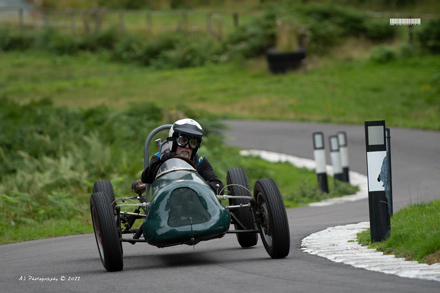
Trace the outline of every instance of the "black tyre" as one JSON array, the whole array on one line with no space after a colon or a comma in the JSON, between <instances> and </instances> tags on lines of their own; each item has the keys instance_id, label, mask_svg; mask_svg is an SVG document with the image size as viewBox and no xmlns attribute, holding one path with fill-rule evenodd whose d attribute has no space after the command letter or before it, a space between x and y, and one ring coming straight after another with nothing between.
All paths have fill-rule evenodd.
<instances>
[{"instance_id":1,"label":"black tyre","mask_svg":"<svg viewBox=\"0 0 440 293\"><path fill-rule=\"evenodd\" d=\"M114 215L115 222L118 230L118 234L120 238L122 238L121 227L120 222L117 221L117 216L115 213L115 209L116 205L114 191L112 184L109 180L102 180L94 183L93 189L93 193L102 192L108 197L111 203L112 208ZM121 250L123 253L122 243L121 241L120 246L121 246Z\"/></svg>"},{"instance_id":2,"label":"black tyre","mask_svg":"<svg viewBox=\"0 0 440 293\"><path fill-rule=\"evenodd\" d=\"M273 258L284 258L289 254L290 248L290 233L287 216L282 197L280 192L275 182L269 178L257 180L254 190L254 197L257 203L260 222L258 226L263 243L268 254Z\"/></svg>"},{"instance_id":3,"label":"black tyre","mask_svg":"<svg viewBox=\"0 0 440 293\"><path fill-rule=\"evenodd\" d=\"M93 193L102 192L106 194L106 195L109 199L113 207L115 207L116 203L115 202L115 197L113 188L112 183L108 180L101 180L103 181L98 181L94 183L93 189Z\"/></svg>"},{"instance_id":4,"label":"black tyre","mask_svg":"<svg viewBox=\"0 0 440 293\"><path fill-rule=\"evenodd\" d=\"M228 171L227 176L227 183L228 187L229 195L245 195L252 196L250 189L248 178L246 172L241 168L235 168ZM239 208L231 211L236 217L241 224L247 229L255 229L255 223L252 211L246 208ZM257 233L238 233L236 234L239 244L243 247L251 247L256 245L258 241L258 237ZM229 199L229 204L232 205L248 204L250 200L244 199ZM235 223L235 229L239 230L241 228Z\"/></svg>"},{"instance_id":5,"label":"black tyre","mask_svg":"<svg viewBox=\"0 0 440 293\"><path fill-rule=\"evenodd\" d=\"M123 269L123 262L121 245L110 201L105 193L101 192L97 192L92 194L90 201L90 206L95 238L102 263L106 270L111 271L119 271Z\"/></svg>"}]
</instances>

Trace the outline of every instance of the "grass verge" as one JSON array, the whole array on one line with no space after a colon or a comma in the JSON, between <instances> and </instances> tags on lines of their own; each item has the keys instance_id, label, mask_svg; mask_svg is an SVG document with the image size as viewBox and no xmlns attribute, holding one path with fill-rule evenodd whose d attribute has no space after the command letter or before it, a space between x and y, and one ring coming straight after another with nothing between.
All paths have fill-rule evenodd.
<instances>
[{"instance_id":1,"label":"grass verge","mask_svg":"<svg viewBox=\"0 0 440 293\"><path fill-rule=\"evenodd\" d=\"M32 224L32 228L20 226L11 225L7 233L0 238L0 244L4 244L18 242L54 237L73 235L80 234L93 233L92 221L88 219L78 220L79 219L71 220L67 220L51 219L43 222L36 222Z\"/></svg>"},{"instance_id":2,"label":"grass verge","mask_svg":"<svg viewBox=\"0 0 440 293\"><path fill-rule=\"evenodd\" d=\"M295 120L358 124L371 120L387 120L387 125L440 130L440 114L439 85L440 56L431 55L400 58L383 63L377 63L367 60L350 61L318 67L305 73L274 75L269 74L265 60L254 60L238 64L226 64L184 69L157 70L131 65L106 62L102 55L84 54L80 56L55 56L44 53L29 52L25 54L12 52L0 54L0 66L4 69L0 73L0 95L21 102L50 98L57 105L86 108L104 105L114 108L151 101L166 109L191 109L196 112L207 113L223 118Z\"/></svg>"},{"instance_id":3,"label":"grass verge","mask_svg":"<svg viewBox=\"0 0 440 293\"><path fill-rule=\"evenodd\" d=\"M397 257L401 257L407 260L414 260L423 263L431 264L440 262L440 200L435 200L428 203L422 203L406 206L393 215L391 219L391 236L385 241L375 243L371 244L370 229L364 231L358 234L358 242L362 245L381 251L385 254L392 254Z\"/></svg>"}]
</instances>

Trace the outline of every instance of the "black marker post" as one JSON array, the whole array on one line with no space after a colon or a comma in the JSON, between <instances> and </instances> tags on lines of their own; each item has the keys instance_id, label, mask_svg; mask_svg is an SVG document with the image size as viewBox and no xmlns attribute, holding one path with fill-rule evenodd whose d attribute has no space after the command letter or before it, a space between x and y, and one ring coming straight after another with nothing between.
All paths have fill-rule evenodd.
<instances>
[{"instance_id":1,"label":"black marker post","mask_svg":"<svg viewBox=\"0 0 440 293\"><path fill-rule=\"evenodd\" d=\"M326 169L326 158L324 142L324 136L322 132L314 132L313 136L314 156L316 164L316 172L320 191L324 193L329 193L328 185Z\"/></svg>"},{"instance_id":2,"label":"black marker post","mask_svg":"<svg viewBox=\"0 0 440 293\"><path fill-rule=\"evenodd\" d=\"M390 176L391 172L389 156L387 154L385 131L385 121L365 121L366 150L367 158L367 167L369 198L369 211L370 223L371 241L372 243L386 240L390 233L390 218L392 211L390 195L387 197L386 191L390 190L391 183Z\"/></svg>"}]
</instances>

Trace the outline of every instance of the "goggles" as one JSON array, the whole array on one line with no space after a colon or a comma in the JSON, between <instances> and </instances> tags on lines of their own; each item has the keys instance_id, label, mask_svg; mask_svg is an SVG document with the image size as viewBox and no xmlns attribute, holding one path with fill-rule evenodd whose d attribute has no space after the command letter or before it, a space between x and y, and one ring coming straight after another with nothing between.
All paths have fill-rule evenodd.
<instances>
[{"instance_id":1,"label":"goggles","mask_svg":"<svg viewBox=\"0 0 440 293\"><path fill-rule=\"evenodd\" d=\"M186 147L187 144L189 144L189 147L192 149L196 148L198 146L199 142L197 139L189 139L185 137L179 136L176 140L177 145L181 147Z\"/></svg>"}]
</instances>

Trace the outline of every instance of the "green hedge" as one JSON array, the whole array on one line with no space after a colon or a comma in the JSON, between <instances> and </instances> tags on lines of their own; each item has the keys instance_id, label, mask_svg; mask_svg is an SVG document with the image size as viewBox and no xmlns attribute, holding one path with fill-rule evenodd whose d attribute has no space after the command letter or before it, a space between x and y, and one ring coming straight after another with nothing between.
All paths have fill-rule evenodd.
<instances>
[{"instance_id":1,"label":"green hedge","mask_svg":"<svg viewBox=\"0 0 440 293\"><path fill-rule=\"evenodd\" d=\"M271 3L265 6L263 16L256 18L249 23L239 27L223 41L216 40L209 34L176 32L154 37L148 37L127 32L121 33L117 28L95 31L88 34L73 36L50 28L38 31L21 31L13 30L7 27L0 30L0 50L5 51L34 49L47 51L60 55L73 55L83 51L92 52L107 52L112 60L123 62L131 62L147 66L152 65L158 68L179 68L200 66L210 63L228 62L232 60L252 58L264 54L267 48L275 45L275 39L276 23L278 19L291 19L297 21L301 26L301 34L309 39L308 46L308 54L324 54L332 47L340 43L348 36L364 36L374 42L386 40L395 37L395 27L389 25L388 21L370 19L364 12L328 4L316 4L298 5L290 1L285 1L281 3ZM437 50L438 45L429 38L433 31L427 31L420 34L420 39L432 50Z\"/></svg>"},{"instance_id":2,"label":"green hedge","mask_svg":"<svg viewBox=\"0 0 440 293\"><path fill-rule=\"evenodd\" d=\"M426 20L428 21L423 21L423 25L421 31L417 33L417 37L422 48L428 52L436 54L440 54L440 20Z\"/></svg>"}]
</instances>

